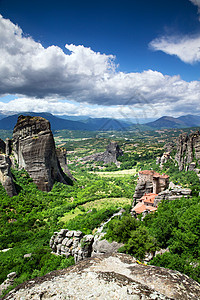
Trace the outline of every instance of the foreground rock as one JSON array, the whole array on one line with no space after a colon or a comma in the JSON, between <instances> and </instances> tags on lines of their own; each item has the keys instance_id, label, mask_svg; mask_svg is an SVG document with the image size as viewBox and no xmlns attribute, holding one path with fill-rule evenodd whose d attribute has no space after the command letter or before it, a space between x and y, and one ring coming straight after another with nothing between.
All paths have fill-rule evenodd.
<instances>
[{"instance_id":1,"label":"foreground rock","mask_svg":"<svg viewBox=\"0 0 200 300\"><path fill-rule=\"evenodd\" d=\"M13 132L13 150L15 158L20 169L24 168L29 174L40 190L45 191L50 191L52 188L55 181L61 182L67 184L64 174L60 166L56 153L55 145L53 135L50 128L50 122L40 117L23 116L19 116L18 120Z\"/></svg>"},{"instance_id":2,"label":"foreground rock","mask_svg":"<svg viewBox=\"0 0 200 300\"><path fill-rule=\"evenodd\" d=\"M138 264L135 258L124 254L115 254L110 256L108 255L98 256L82 261L75 266L62 270L52 272L40 278L36 278L22 284L9 293L4 299L9 299L16 300L27 299L31 300L36 299L50 299L54 300L61 299L121 299L153 299L168 299L195 300L200 299L200 285L193 280L179 272L157 267Z\"/></svg>"}]
</instances>

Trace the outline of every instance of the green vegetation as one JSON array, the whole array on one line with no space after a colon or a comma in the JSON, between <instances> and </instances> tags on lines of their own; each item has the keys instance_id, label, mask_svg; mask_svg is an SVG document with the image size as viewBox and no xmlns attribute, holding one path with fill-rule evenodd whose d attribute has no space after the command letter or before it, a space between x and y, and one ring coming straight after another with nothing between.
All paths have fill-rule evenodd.
<instances>
[{"instance_id":1,"label":"green vegetation","mask_svg":"<svg viewBox=\"0 0 200 300\"><path fill-rule=\"evenodd\" d=\"M151 262L152 264L178 270L200 282L200 207L199 194L200 190L199 179L195 172L179 172L173 161L167 162L162 171L155 162L155 158L163 154L163 142L172 141L181 133L180 129L142 132L95 132L60 131L55 133L57 144L63 145L68 151L69 168L76 179L73 186L56 183L50 193L39 191L25 170L12 170L19 194L13 198L9 198L0 184L0 249L12 248L6 252L0 252L0 283L4 281L8 273L16 271L17 275L14 286L36 276L41 276L53 270L64 268L74 263L73 258L52 255L49 246L49 240L53 233L63 228L74 230L81 230L85 234L94 233L96 228L122 207L127 211L124 215L113 218L105 227L106 237L110 242L114 240L125 244L119 251L133 255L143 261L146 252L153 252L158 249L168 247L170 252L155 257ZM175 184L179 184L192 189L192 198L177 200L160 204L156 213L147 215L142 221L130 216L129 211L136 184L137 171L151 168L158 172L167 173ZM101 162L91 162L83 163L79 158L98 152L104 151L110 140L116 140L125 154L119 158L120 164L120 169L113 164L105 165ZM26 253L31 255L23 257Z\"/></svg>"},{"instance_id":2,"label":"green vegetation","mask_svg":"<svg viewBox=\"0 0 200 300\"><path fill-rule=\"evenodd\" d=\"M67 186L57 182L49 193L39 191L25 170L18 171L12 170L19 194L11 198L7 194L0 184L0 196L1 200L0 205L0 249L13 248L6 252L0 252L0 282L4 281L10 272L17 271L17 276L14 285L36 276L41 276L50 271L63 268L74 263L72 258L67 259L63 257L58 257L52 254L49 245L49 241L54 232L62 228L75 229L80 229L84 234L90 233L103 222L102 221L106 220L121 207L130 207L130 203L134 190L134 180L131 176L124 178L108 180L104 180L98 176L87 172L78 167L75 176L77 180L72 186ZM77 210L82 212L79 214L74 214L74 218L64 219L68 212L72 214ZM31 253L31 257L24 257L24 255Z\"/></svg>"}]
</instances>

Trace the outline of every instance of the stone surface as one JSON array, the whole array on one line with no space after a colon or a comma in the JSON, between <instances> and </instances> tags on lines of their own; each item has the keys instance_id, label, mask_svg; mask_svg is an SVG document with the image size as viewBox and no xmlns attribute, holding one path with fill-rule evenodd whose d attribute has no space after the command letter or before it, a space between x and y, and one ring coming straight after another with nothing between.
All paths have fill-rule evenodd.
<instances>
[{"instance_id":1,"label":"stone surface","mask_svg":"<svg viewBox=\"0 0 200 300\"><path fill-rule=\"evenodd\" d=\"M11 166L11 162L9 156L8 156L4 154L0 154L0 181L3 186L5 189L8 195L11 197L17 194L14 182L13 183L13 179L10 168Z\"/></svg>"},{"instance_id":2,"label":"stone surface","mask_svg":"<svg viewBox=\"0 0 200 300\"><path fill-rule=\"evenodd\" d=\"M0 153L4 153L5 155L6 150L6 146L5 142L1 139L0 140Z\"/></svg>"},{"instance_id":3,"label":"stone surface","mask_svg":"<svg viewBox=\"0 0 200 300\"><path fill-rule=\"evenodd\" d=\"M104 152L99 153L84 157L82 160L85 161L102 161L106 164L113 163L118 164L117 159L118 157L123 155L123 153L119 146L116 142L110 142L108 146L107 147L106 151Z\"/></svg>"},{"instance_id":4,"label":"stone surface","mask_svg":"<svg viewBox=\"0 0 200 300\"><path fill-rule=\"evenodd\" d=\"M178 164L179 168L180 171L184 169L187 171L188 170L188 166L195 160L199 163L200 157L200 132L196 130L196 132L190 134L184 133L180 135L177 141L177 152L175 158Z\"/></svg>"},{"instance_id":5,"label":"stone surface","mask_svg":"<svg viewBox=\"0 0 200 300\"><path fill-rule=\"evenodd\" d=\"M20 285L10 292L4 299L20 300L25 299L33 300L40 299L77 299L81 300L86 299L99 299L103 300L118 299L145 300L149 299L160 300L164 299L189 300L195 300L200 299L200 285L193 280L179 272L157 267L138 264L135 258L125 254L115 254L111 255L104 255L88 259L80 262L76 265L66 269L52 272L42 277L33 279Z\"/></svg>"},{"instance_id":6,"label":"stone surface","mask_svg":"<svg viewBox=\"0 0 200 300\"><path fill-rule=\"evenodd\" d=\"M123 244L114 241L111 243L104 239L105 240L97 240L99 239L95 240L92 247L93 249L91 256L99 255L111 253L116 253L119 248L123 246Z\"/></svg>"},{"instance_id":7,"label":"stone surface","mask_svg":"<svg viewBox=\"0 0 200 300\"><path fill-rule=\"evenodd\" d=\"M85 235L84 237L81 231L70 231L66 229L61 229L61 231L59 232L55 232L53 236L51 237L49 245L52 250L52 254L53 253L57 255L65 255L66 257L73 256L74 256L75 261L76 263L79 261L91 256L92 250L92 245L94 241L94 236L92 235Z\"/></svg>"},{"instance_id":8,"label":"stone surface","mask_svg":"<svg viewBox=\"0 0 200 300\"><path fill-rule=\"evenodd\" d=\"M23 116L19 116L18 120L13 132L13 152L16 160L20 169L24 168L29 174L40 190L45 191L50 191L55 181L61 182L67 185L67 183L64 177L64 174L60 166L56 153L55 145L53 135L50 128L50 122L40 117Z\"/></svg>"},{"instance_id":9,"label":"stone surface","mask_svg":"<svg viewBox=\"0 0 200 300\"><path fill-rule=\"evenodd\" d=\"M65 148L59 147L60 148L56 148L56 154L59 161L60 165L63 170L64 173L67 174L68 177L73 181L75 181L75 179L71 173L67 165L67 150Z\"/></svg>"},{"instance_id":10,"label":"stone surface","mask_svg":"<svg viewBox=\"0 0 200 300\"><path fill-rule=\"evenodd\" d=\"M156 195L154 202L154 206L157 206L163 199L171 201L179 199L183 197L188 198L186 197L190 197L192 192L191 189L187 188L183 188L180 186L175 185L172 183L170 183L169 188L159 193L157 197Z\"/></svg>"},{"instance_id":11,"label":"stone surface","mask_svg":"<svg viewBox=\"0 0 200 300\"><path fill-rule=\"evenodd\" d=\"M0 297L2 294L3 290L5 290L14 283L14 280L17 275L16 272L12 272L7 275L7 279L1 284L0 285Z\"/></svg>"},{"instance_id":12,"label":"stone surface","mask_svg":"<svg viewBox=\"0 0 200 300\"><path fill-rule=\"evenodd\" d=\"M160 169L162 170L165 163L170 159L171 159L170 154L170 152L165 152L161 157L157 157L156 160L156 164L159 164L160 165Z\"/></svg>"}]
</instances>

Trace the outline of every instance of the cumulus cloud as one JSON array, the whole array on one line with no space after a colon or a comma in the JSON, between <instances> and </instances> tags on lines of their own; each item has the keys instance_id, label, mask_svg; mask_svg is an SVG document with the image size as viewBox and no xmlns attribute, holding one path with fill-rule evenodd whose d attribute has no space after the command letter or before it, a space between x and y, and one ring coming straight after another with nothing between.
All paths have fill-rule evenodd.
<instances>
[{"instance_id":1,"label":"cumulus cloud","mask_svg":"<svg viewBox=\"0 0 200 300\"><path fill-rule=\"evenodd\" d=\"M124 105L139 112L145 107L154 109L158 106L162 109L165 105L169 106L181 99L182 103L186 103L192 99L198 103L200 96L200 84L198 81L192 82L185 82L178 76L166 76L159 72L148 70L141 73L127 73L119 72L115 63L115 56L103 54L94 51L81 45L73 45L66 44L67 53L55 45L45 48L39 43L35 41L30 37L24 36L21 29L10 21L0 16L0 87L0 94L15 94L23 96L10 104L17 109L23 107L30 111L33 106L39 111L47 110L56 113L56 111L73 111L78 108L65 102L54 100L57 99L65 99L79 103L87 103L90 105L98 104L99 106L96 111L105 113L105 108L102 106L115 106L115 113ZM90 112L95 113L95 110L91 108Z\"/></svg>"},{"instance_id":2,"label":"cumulus cloud","mask_svg":"<svg viewBox=\"0 0 200 300\"><path fill-rule=\"evenodd\" d=\"M183 62L192 64L200 61L200 36L188 37L190 36L179 37L175 36L169 37L164 37L158 38L154 40L150 43L151 50L152 49L156 51L160 50L166 53L171 55L175 55L180 58Z\"/></svg>"},{"instance_id":3,"label":"cumulus cloud","mask_svg":"<svg viewBox=\"0 0 200 300\"><path fill-rule=\"evenodd\" d=\"M200 13L200 0L188 0L198 7L198 13Z\"/></svg>"},{"instance_id":4,"label":"cumulus cloud","mask_svg":"<svg viewBox=\"0 0 200 300\"><path fill-rule=\"evenodd\" d=\"M152 50L157 51L159 50L164 52L167 54L176 56L184 62L187 63L191 64L196 63L200 61L200 37L199 35L197 36L163 36L159 38L153 39L155 40L151 41L149 45ZM200 0L188 0L198 7L198 12L200 15Z\"/></svg>"}]
</instances>

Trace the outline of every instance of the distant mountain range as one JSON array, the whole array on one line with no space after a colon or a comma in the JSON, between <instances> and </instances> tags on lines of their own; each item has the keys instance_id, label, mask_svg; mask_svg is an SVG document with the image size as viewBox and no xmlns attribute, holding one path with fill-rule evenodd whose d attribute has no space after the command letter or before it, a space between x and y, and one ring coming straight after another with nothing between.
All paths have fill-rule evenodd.
<instances>
[{"instance_id":1,"label":"distant mountain range","mask_svg":"<svg viewBox=\"0 0 200 300\"><path fill-rule=\"evenodd\" d=\"M121 120L122 119L102 118L91 118L88 116L66 116L68 115L60 116L53 115L50 113L45 113L23 112L16 114L11 113L13 112L7 112L7 116L5 111L0 111L0 129L9 130L13 130L14 127L17 121L18 116L22 114L25 115L40 116L50 121L52 131L65 129L72 130L99 131L118 130L138 130L136 129L145 130L155 130L169 128L179 128L196 127L200 126L200 116L191 115L187 115L176 118L168 116L164 116L154 121L141 124L133 124L131 119Z\"/></svg>"},{"instance_id":2,"label":"distant mountain range","mask_svg":"<svg viewBox=\"0 0 200 300\"><path fill-rule=\"evenodd\" d=\"M13 130L14 127L17 122L18 116L22 114L24 115L39 116L40 116L50 121L52 131L65 129L72 130L82 130L95 131L118 130L124 130L130 126L128 123L114 119L108 118L90 118L80 121L76 121L64 119L55 116L49 113L45 113L25 112L24 112L12 115L0 119L0 129L9 130Z\"/></svg>"},{"instance_id":3,"label":"distant mountain range","mask_svg":"<svg viewBox=\"0 0 200 300\"><path fill-rule=\"evenodd\" d=\"M200 126L200 116L190 115L186 115L177 118L166 116L164 116L152 122L149 122L144 125L146 125L153 129L175 128L183 128L192 127L196 127Z\"/></svg>"}]
</instances>

